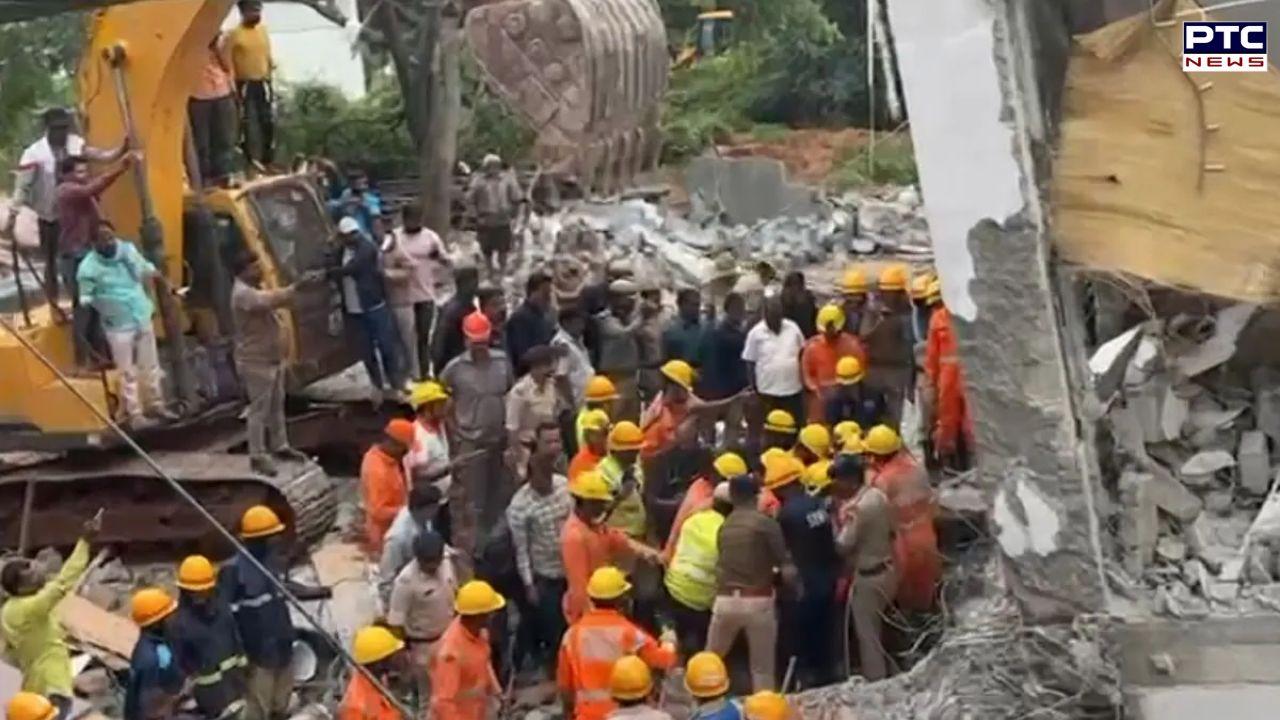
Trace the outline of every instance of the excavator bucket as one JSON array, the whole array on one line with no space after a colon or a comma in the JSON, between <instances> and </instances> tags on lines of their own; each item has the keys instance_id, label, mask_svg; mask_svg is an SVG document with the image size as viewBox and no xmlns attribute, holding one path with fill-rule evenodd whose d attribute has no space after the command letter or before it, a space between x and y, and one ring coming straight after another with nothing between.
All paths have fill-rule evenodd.
<instances>
[{"instance_id":1,"label":"excavator bucket","mask_svg":"<svg viewBox=\"0 0 1280 720\"><path fill-rule=\"evenodd\" d=\"M465 19L466 38L487 78L489 87L524 117L538 135L534 154L545 172L573 175L588 191L610 193L631 184L637 174L656 166L661 148L660 103L668 81L669 61L665 28L655 0L502 0L472 9Z\"/></svg>"}]
</instances>

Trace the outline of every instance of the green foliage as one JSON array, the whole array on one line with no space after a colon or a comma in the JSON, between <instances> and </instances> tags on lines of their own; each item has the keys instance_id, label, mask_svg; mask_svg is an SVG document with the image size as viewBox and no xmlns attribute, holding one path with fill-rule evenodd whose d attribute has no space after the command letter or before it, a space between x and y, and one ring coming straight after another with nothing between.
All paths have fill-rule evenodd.
<instances>
[{"instance_id":1,"label":"green foliage","mask_svg":"<svg viewBox=\"0 0 1280 720\"><path fill-rule=\"evenodd\" d=\"M869 145L861 146L842 156L837 162L829 179L830 184L837 190L847 190L872 185L903 185L914 184L918 181L917 169L910 140L906 133L897 133L878 139L873 155ZM869 164L868 155L872 158Z\"/></svg>"},{"instance_id":2,"label":"green foliage","mask_svg":"<svg viewBox=\"0 0 1280 720\"><path fill-rule=\"evenodd\" d=\"M663 155L664 162L679 162L698 154L707 146L726 139L730 133L747 129L752 124L747 115L750 99L747 90L758 69L756 54L736 49L716 57L703 59L693 66L673 73L663 112L663 129L665 140Z\"/></svg>"},{"instance_id":3,"label":"green foliage","mask_svg":"<svg viewBox=\"0 0 1280 720\"><path fill-rule=\"evenodd\" d=\"M480 70L469 53L464 53L463 73L463 102L465 113L464 122L458 137L458 157L475 167L486 153L495 152L510 162L521 162L529 157L533 149L535 134L523 120L511 110L485 84Z\"/></svg>"},{"instance_id":4,"label":"green foliage","mask_svg":"<svg viewBox=\"0 0 1280 720\"><path fill-rule=\"evenodd\" d=\"M39 113L47 107L72 104L74 70L84 42L84 16L78 12L31 21L0 25L0 167L13 168L22 149L40 135Z\"/></svg>"},{"instance_id":5,"label":"green foliage","mask_svg":"<svg viewBox=\"0 0 1280 720\"><path fill-rule=\"evenodd\" d=\"M362 167L375 176L394 177L416 172L417 162L413 146L404 128L403 113L398 90L394 83L380 78L375 81L368 94L358 101L350 101L334 87L321 83L304 83L283 87L277 103L278 138L285 157L296 154L327 157L343 167Z\"/></svg>"}]
</instances>

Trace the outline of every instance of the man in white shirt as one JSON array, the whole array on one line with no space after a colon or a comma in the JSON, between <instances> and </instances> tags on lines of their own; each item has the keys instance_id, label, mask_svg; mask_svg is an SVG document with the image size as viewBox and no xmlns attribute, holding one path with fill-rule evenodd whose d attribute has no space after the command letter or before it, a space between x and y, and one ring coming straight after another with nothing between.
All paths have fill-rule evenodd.
<instances>
[{"instance_id":1,"label":"man in white shirt","mask_svg":"<svg viewBox=\"0 0 1280 720\"><path fill-rule=\"evenodd\" d=\"M762 418L775 408L785 410L802 425L804 416L803 391L800 357L805 341L802 331L794 322L784 317L780 297L771 294L764 301L764 317L747 334L741 358L748 364L748 377L760 401L759 413L752 419L753 437L757 437Z\"/></svg>"},{"instance_id":2,"label":"man in white shirt","mask_svg":"<svg viewBox=\"0 0 1280 720\"><path fill-rule=\"evenodd\" d=\"M0 224L0 234L12 235L20 208L24 206L31 208L38 217L40 249L44 263L44 282L46 295L52 301L58 297L58 240L60 233L56 203L56 192L59 165L68 157L82 156L91 161L105 162L120 158L128 151L127 142L117 149L105 150L88 146L82 137L72 131L74 122L71 113L66 108L56 107L44 111L42 118L45 130L44 136L24 149L16 171L13 197L8 217Z\"/></svg>"},{"instance_id":3,"label":"man in white shirt","mask_svg":"<svg viewBox=\"0 0 1280 720\"><path fill-rule=\"evenodd\" d=\"M418 380L427 374L430 355L430 335L435 313L437 274L449 272L450 264L439 236L434 231L423 226L421 206L409 203L402 210L402 225L395 230L383 251L391 311L396 323L411 379Z\"/></svg>"}]
</instances>

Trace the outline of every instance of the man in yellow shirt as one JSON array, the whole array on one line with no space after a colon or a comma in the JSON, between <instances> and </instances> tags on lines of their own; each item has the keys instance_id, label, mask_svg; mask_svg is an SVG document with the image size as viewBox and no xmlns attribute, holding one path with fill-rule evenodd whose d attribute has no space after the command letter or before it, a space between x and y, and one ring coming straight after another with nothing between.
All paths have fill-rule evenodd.
<instances>
[{"instance_id":1,"label":"man in yellow shirt","mask_svg":"<svg viewBox=\"0 0 1280 720\"><path fill-rule=\"evenodd\" d=\"M239 0L238 5L242 23L228 33L226 48L231 61L237 93L240 101L243 150L247 162L268 165L272 162L274 126L272 105L274 100L271 77L274 68L268 31L262 23L262 0Z\"/></svg>"},{"instance_id":2,"label":"man in yellow shirt","mask_svg":"<svg viewBox=\"0 0 1280 720\"><path fill-rule=\"evenodd\" d=\"M101 529L101 518L99 514L85 523L82 536L56 576L50 578L39 565L22 558L8 561L0 572L0 583L9 598L0 610L0 632L11 659L22 673L22 690L46 696L64 717L69 711L73 694L71 661L64 630L55 611L57 605L74 587L87 569L90 561L90 543Z\"/></svg>"}]
</instances>

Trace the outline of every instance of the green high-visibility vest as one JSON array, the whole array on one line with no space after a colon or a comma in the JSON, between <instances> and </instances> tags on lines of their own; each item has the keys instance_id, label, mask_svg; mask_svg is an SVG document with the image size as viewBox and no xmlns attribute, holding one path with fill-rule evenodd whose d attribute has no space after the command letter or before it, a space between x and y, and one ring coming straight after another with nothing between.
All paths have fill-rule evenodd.
<instances>
[{"instance_id":1,"label":"green high-visibility vest","mask_svg":"<svg viewBox=\"0 0 1280 720\"><path fill-rule=\"evenodd\" d=\"M695 610L710 610L715 599L717 574L716 567L718 556L718 533L725 520L724 516L712 509L707 509L690 516L681 527L674 555L665 576L665 584L672 597L681 603Z\"/></svg>"}]
</instances>

